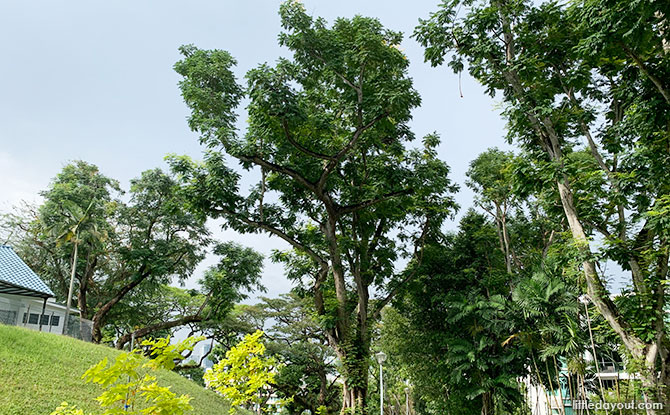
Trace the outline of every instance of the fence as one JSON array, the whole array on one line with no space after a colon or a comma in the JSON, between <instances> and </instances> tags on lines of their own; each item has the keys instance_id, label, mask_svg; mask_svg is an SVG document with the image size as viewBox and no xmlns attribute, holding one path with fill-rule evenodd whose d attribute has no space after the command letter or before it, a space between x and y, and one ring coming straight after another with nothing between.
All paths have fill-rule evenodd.
<instances>
[{"instance_id":1,"label":"fence","mask_svg":"<svg viewBox=\"0 0 670 415\"><path fill-rule=\"evenodd\" d=\"M75 338L89 342L93 341L92 340L92 336L93 322L90 320L84 319L74 315L68 320L68 326L66 331L64 334L69 336Z\"/></svg>"}]
</instances>

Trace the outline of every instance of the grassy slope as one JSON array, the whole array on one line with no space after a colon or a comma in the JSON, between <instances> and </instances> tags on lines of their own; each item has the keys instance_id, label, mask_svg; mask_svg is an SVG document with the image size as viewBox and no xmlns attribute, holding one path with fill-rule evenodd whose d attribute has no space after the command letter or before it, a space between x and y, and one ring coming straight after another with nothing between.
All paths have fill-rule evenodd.
<instances>
[{"instance_id":1,"label":"grassy slope","mask_svg":"<svg viewBox=\"0 0 670 415\"><path fill-rule=\"evenodd\" d=\"M94 399L103 391L99 386L83 383L81 376L88 368L105 357L112 359L118 352L108 347L88 343L55 334L41 333L17 327L0 325L0 415L48 415L63 401L79 406L86 412L100 413L99 407ZM193 415L212 415L227 414L228 407L220 397L175 373L167 371L155 372L160 386L171 386L171 390L178 394L187 394L192 397Z\"/></svg>"}]
</instances>

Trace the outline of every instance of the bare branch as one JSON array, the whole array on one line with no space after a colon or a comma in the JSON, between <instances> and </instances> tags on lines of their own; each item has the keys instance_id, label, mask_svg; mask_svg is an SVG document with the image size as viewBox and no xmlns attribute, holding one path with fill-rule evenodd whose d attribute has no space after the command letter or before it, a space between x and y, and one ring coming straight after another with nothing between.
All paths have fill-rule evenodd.
<instances>
[{"instance_id":1,"label":"bare branch","mask_svg":"<svg viewBox=\"0 0 670 415\"><path fill-rule=\"evenodd\" d=\"M646 64L640 58L635 52L622 42L621 41L620 45L625 52L634 62L638 67L643 74L649 78L659 91L662 95L667 103L670 104L670 90L664 86L660 78L659 78L651 72Z\"/></svg>"},{"instance_id":2,"label":"bare branch","mask_svg":"<svg viewBox=\"0 0 670 415\"><path fill-rule=\"evenodd\" d=\"M285 232L265 222L256 221L240 215L235 212L224 209L216 209L217 213L230 215L243 222L248 225L264 230L282 239L290 244L295 248L304 252L310 256L317 264L328 264L325 260L313 250L304 244L289 235Z\"/></svg>"}]
</instances>

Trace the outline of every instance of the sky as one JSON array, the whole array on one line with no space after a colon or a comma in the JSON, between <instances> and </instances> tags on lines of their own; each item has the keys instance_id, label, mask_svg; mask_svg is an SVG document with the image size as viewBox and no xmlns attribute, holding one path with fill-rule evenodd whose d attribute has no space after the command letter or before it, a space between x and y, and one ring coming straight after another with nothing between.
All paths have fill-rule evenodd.
<instances>
[{"instance_id":1,"label":"sky","mask_svg":"<svg viewBox=\"0 0 670 415\"><path fill-rule=\"evenodd\" d=\"M227 50L238 60L237 75L240 80L246 71L264 62L271 63L288 52L276 44L280 26L277 0L159 1L30 0L0 2L0 146L0 212L9 210L21 201L40 202L39 193L68 162L80 159L97 165L104 174L119 180L127 190L129 181L148 168L165 167L164 156L169 153L184 154L199 158L202 152L196 134L190 131L186 122L188 111L180 96L177 84L180 78L171 68L179 58L178 46L191 43L201 48ZM308 13L332 21L338 17L351 17L357 14L376 17L388 28L404 32L406 38L401 46L411 63L410 74L422 98L422 106L415 111L411 125L418 138L435 131L443 138L438 155L452 167L451 179L462 186L456 198L463 212L472 205L473 194L465 185L465 173L471 160L490 147L507 148L503 121L496 101L485 94L481 86L464 73L461 81L462 97L459 92L459 78L446 67L433 68L423 61L423 51L416 41L409 38L420 18L425 18L437 8L438 0L304 0ZM219 224L211 222L216 239L231 240L250 246L267 255L274 249L287 248L282 241L262 235L241 235L220 229ZM263 281L269 297L288 291L291 285L283 276L282 267L266 261ZM216 259L209 256L188 284L192 286L204 268ZM449 229L456 229L456 219L445 226Z\"/></svg>"}]
</instances>

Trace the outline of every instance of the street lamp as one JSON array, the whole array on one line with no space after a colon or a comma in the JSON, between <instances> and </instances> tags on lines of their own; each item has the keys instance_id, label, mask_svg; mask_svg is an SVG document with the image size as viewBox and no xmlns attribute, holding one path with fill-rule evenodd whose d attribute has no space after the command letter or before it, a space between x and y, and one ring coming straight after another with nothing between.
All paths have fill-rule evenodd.
<instances>
[{"instance_id":1,"label":"street lamp","mask_svg":"<svg viewBox=\"0 0 670 415\"><path fill-rule=\"evenodd\" d=\"M384 411L383 407L384 401L383 376L383 364L386 360L387 356L384 352L381 351L375 354L376 359L379 364L380 368L380 415L384 415Z\"/></svg>"},{"instance_id":2,"label":"street lamp","mask_svg":"<svg viewBox=\"0 0 670 415\"><path fill-rule=\"evenodd\" d=\"M408 415L410 414L409 405L409 395L410 387L409 380L405 380L405 385L406 385L404 389L406 396L406 415Z\"/></svg>"}]
</instances>

